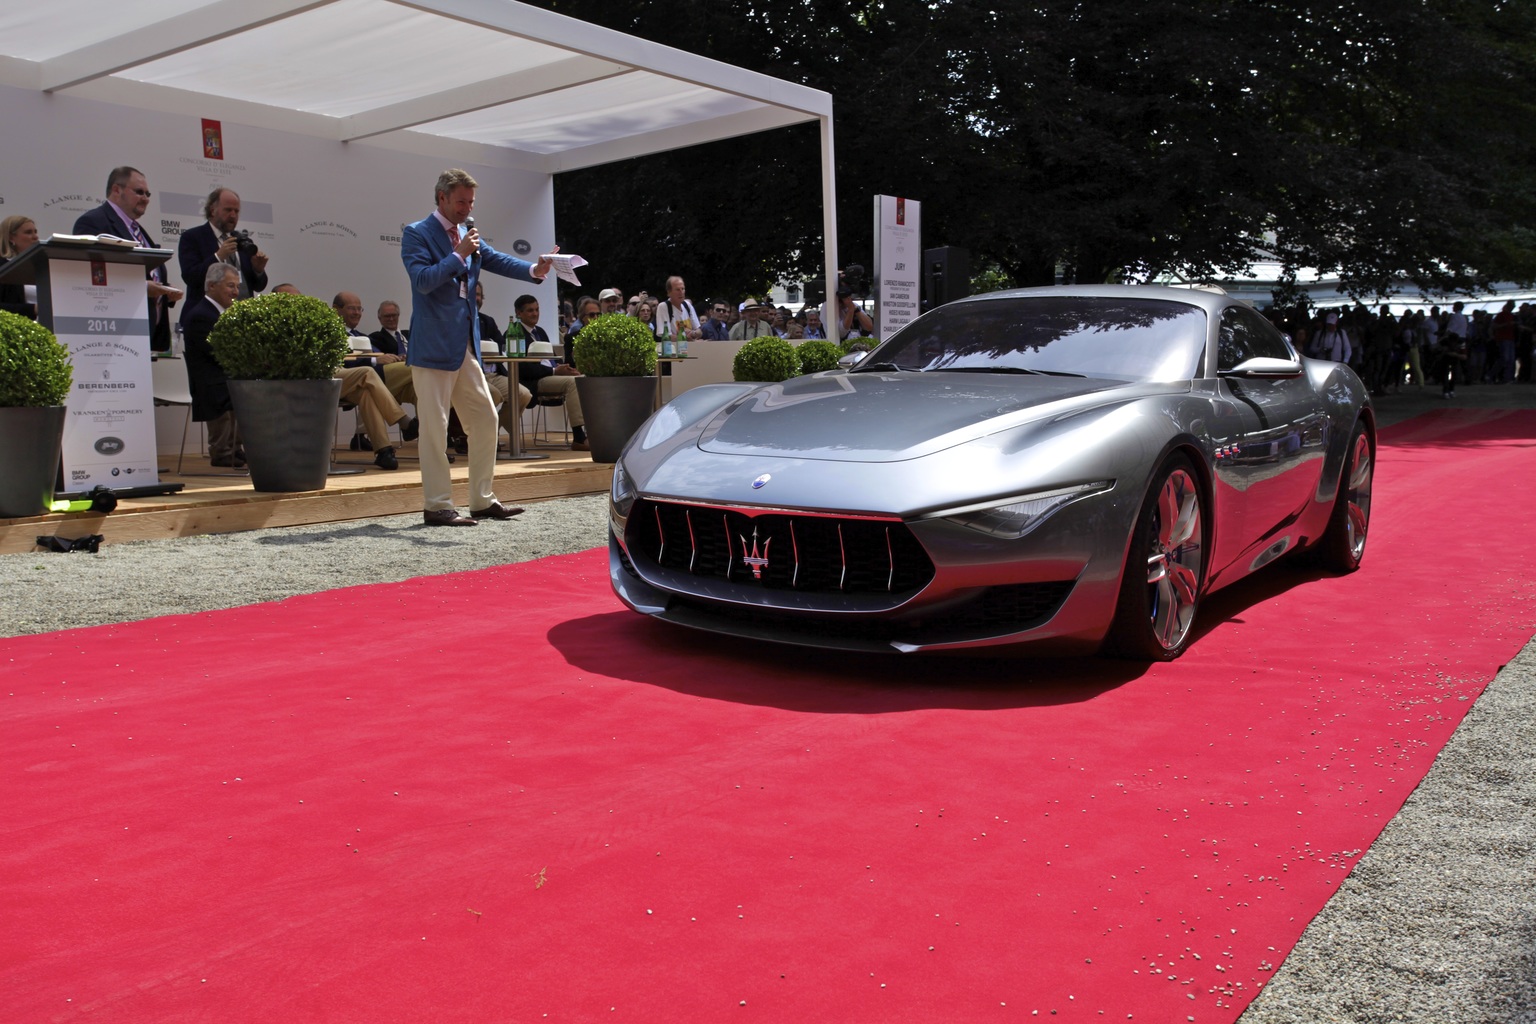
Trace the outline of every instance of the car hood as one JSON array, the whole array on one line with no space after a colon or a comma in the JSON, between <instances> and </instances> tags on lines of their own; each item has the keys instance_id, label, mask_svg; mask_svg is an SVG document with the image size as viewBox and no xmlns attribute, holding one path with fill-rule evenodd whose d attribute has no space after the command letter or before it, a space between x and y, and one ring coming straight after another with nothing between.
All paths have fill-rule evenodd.
<instances>
[{"instance_id":1,"label":"car hood","mask_svg":"<svg viewBox=\"0 0 1536 1024\"><path fill-rule=\"evenodd\" d=\"M831 371L763 387L726 406L703 426L697 446L710 453L749 456L774 456L852 462L896 461L914 458L1027 422L1041 415L1068 411L1061 406L1099 405L1110 391L1117 399L1148 390L1168 391L1173 385L1135 385L1122 381L1091 378L930 371L921 373L846 373Z\"/></svg>"}]
</instances>

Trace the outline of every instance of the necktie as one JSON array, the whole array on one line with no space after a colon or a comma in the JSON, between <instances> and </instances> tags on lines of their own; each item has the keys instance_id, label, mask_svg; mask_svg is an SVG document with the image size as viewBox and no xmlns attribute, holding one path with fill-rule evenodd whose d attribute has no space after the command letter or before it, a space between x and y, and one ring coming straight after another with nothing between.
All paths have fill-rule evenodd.
<instances>
[{"instance_id":1,"label":"necktie","mask_svg":"<svg viewBox=\"0 0 1536 1024\"><path fill-rule=\"evenodd\" d=\"M152 247L146 235L137 221L133 220L128 223L138 246L148 248ZM158 326L162 310L160 299L151 299L149 303L149 312L152 325ZM150 271L150 277L158 283L163 283L161 268L156 267Z\"/></svg>"},{"instance_id":2,"label":"necktie","mask_svg":"<svg viewBox=\"0 0 1536 1024\"><path fill-rule=\"evenodd\" d=\"M459 232L457 226L450 225L445 229L448 237L450 250L451 251L456 247L460 240Z\"/></svg>"}]
</instances>

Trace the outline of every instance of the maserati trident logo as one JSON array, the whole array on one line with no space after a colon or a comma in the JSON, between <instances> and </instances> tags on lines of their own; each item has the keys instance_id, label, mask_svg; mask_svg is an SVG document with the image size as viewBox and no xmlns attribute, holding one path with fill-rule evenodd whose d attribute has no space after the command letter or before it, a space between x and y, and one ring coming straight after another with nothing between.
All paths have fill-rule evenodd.
<instances>
[{"instance_id":1,"label":"maserati trident logo","mask_svg":"<svg viewBox=\"0 0 1536 1024\"><path fill-rule=\"evenodd\" d=\"M738 535L743 553L742 562L751 568L754 579L761 580L763 570L769 565L769 548L771 544L771 538L763 541L759 550L758 528L754 525L749 554L747 540L744 536Z\"/></svg>"},{"instance_id":2,"label":"maserati trident logo","mask_svg":"<svg viewBox=\"0 0 1536 1024\"><path fill-rule=\"evenodd\" d=\"M752 480L751 487L754 489L760 489L768 483L771 478L771 474L765 473Z\"/></svg>"}]
</instances>

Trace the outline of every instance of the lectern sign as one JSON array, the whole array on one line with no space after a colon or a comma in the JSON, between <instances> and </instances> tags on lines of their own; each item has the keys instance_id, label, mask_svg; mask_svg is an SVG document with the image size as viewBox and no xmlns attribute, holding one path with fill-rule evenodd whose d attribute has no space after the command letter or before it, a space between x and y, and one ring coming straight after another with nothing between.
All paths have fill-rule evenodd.
<instances>
[{"instance_id":1,"label":"lectern sign","mask_svg":"<svg viewBox=\"0 0 1536 1024\"><path fill-rule=\"evenodd\" d=\"M50 268L53 299L53 329L59 340L69 349L73 366L73 385L68 399L62 458L64 490L75 493L97 486L122 487L156 484L158 479L147 299L143 266L88 260L55 260Z\"/></svg>"}]
</instances>

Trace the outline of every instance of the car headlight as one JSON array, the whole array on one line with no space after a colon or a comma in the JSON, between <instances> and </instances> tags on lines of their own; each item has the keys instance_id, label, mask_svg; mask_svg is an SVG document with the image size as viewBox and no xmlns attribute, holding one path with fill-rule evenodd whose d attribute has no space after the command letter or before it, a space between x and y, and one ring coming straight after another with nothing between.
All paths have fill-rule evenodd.
<instances>
[{"instance_id":1,"label":"car headlight","mask_svg":"<svg viewBox=\"0 0 1536 1024\"><path fill-rule=\"evenodd\" d=\"M999 539L1014 540L1022 538L1060 508L1085 496L1108 490L1114 482L1103 480L1029 494L998 502L941 511L925 518L941 518Z\"/></svg>"},{"instance_id":2,"label":"car headlight","mask_svg":"<svg viewBox=\"0 0 1536 1024\"><path fill-rule=\"evenodd\" d=\"M616 463L614 468L610 493L613 512L621 518L627 518L637 496L636 492L627 473L625 472L623 462Z\"/></svg>"}]
</instances>

